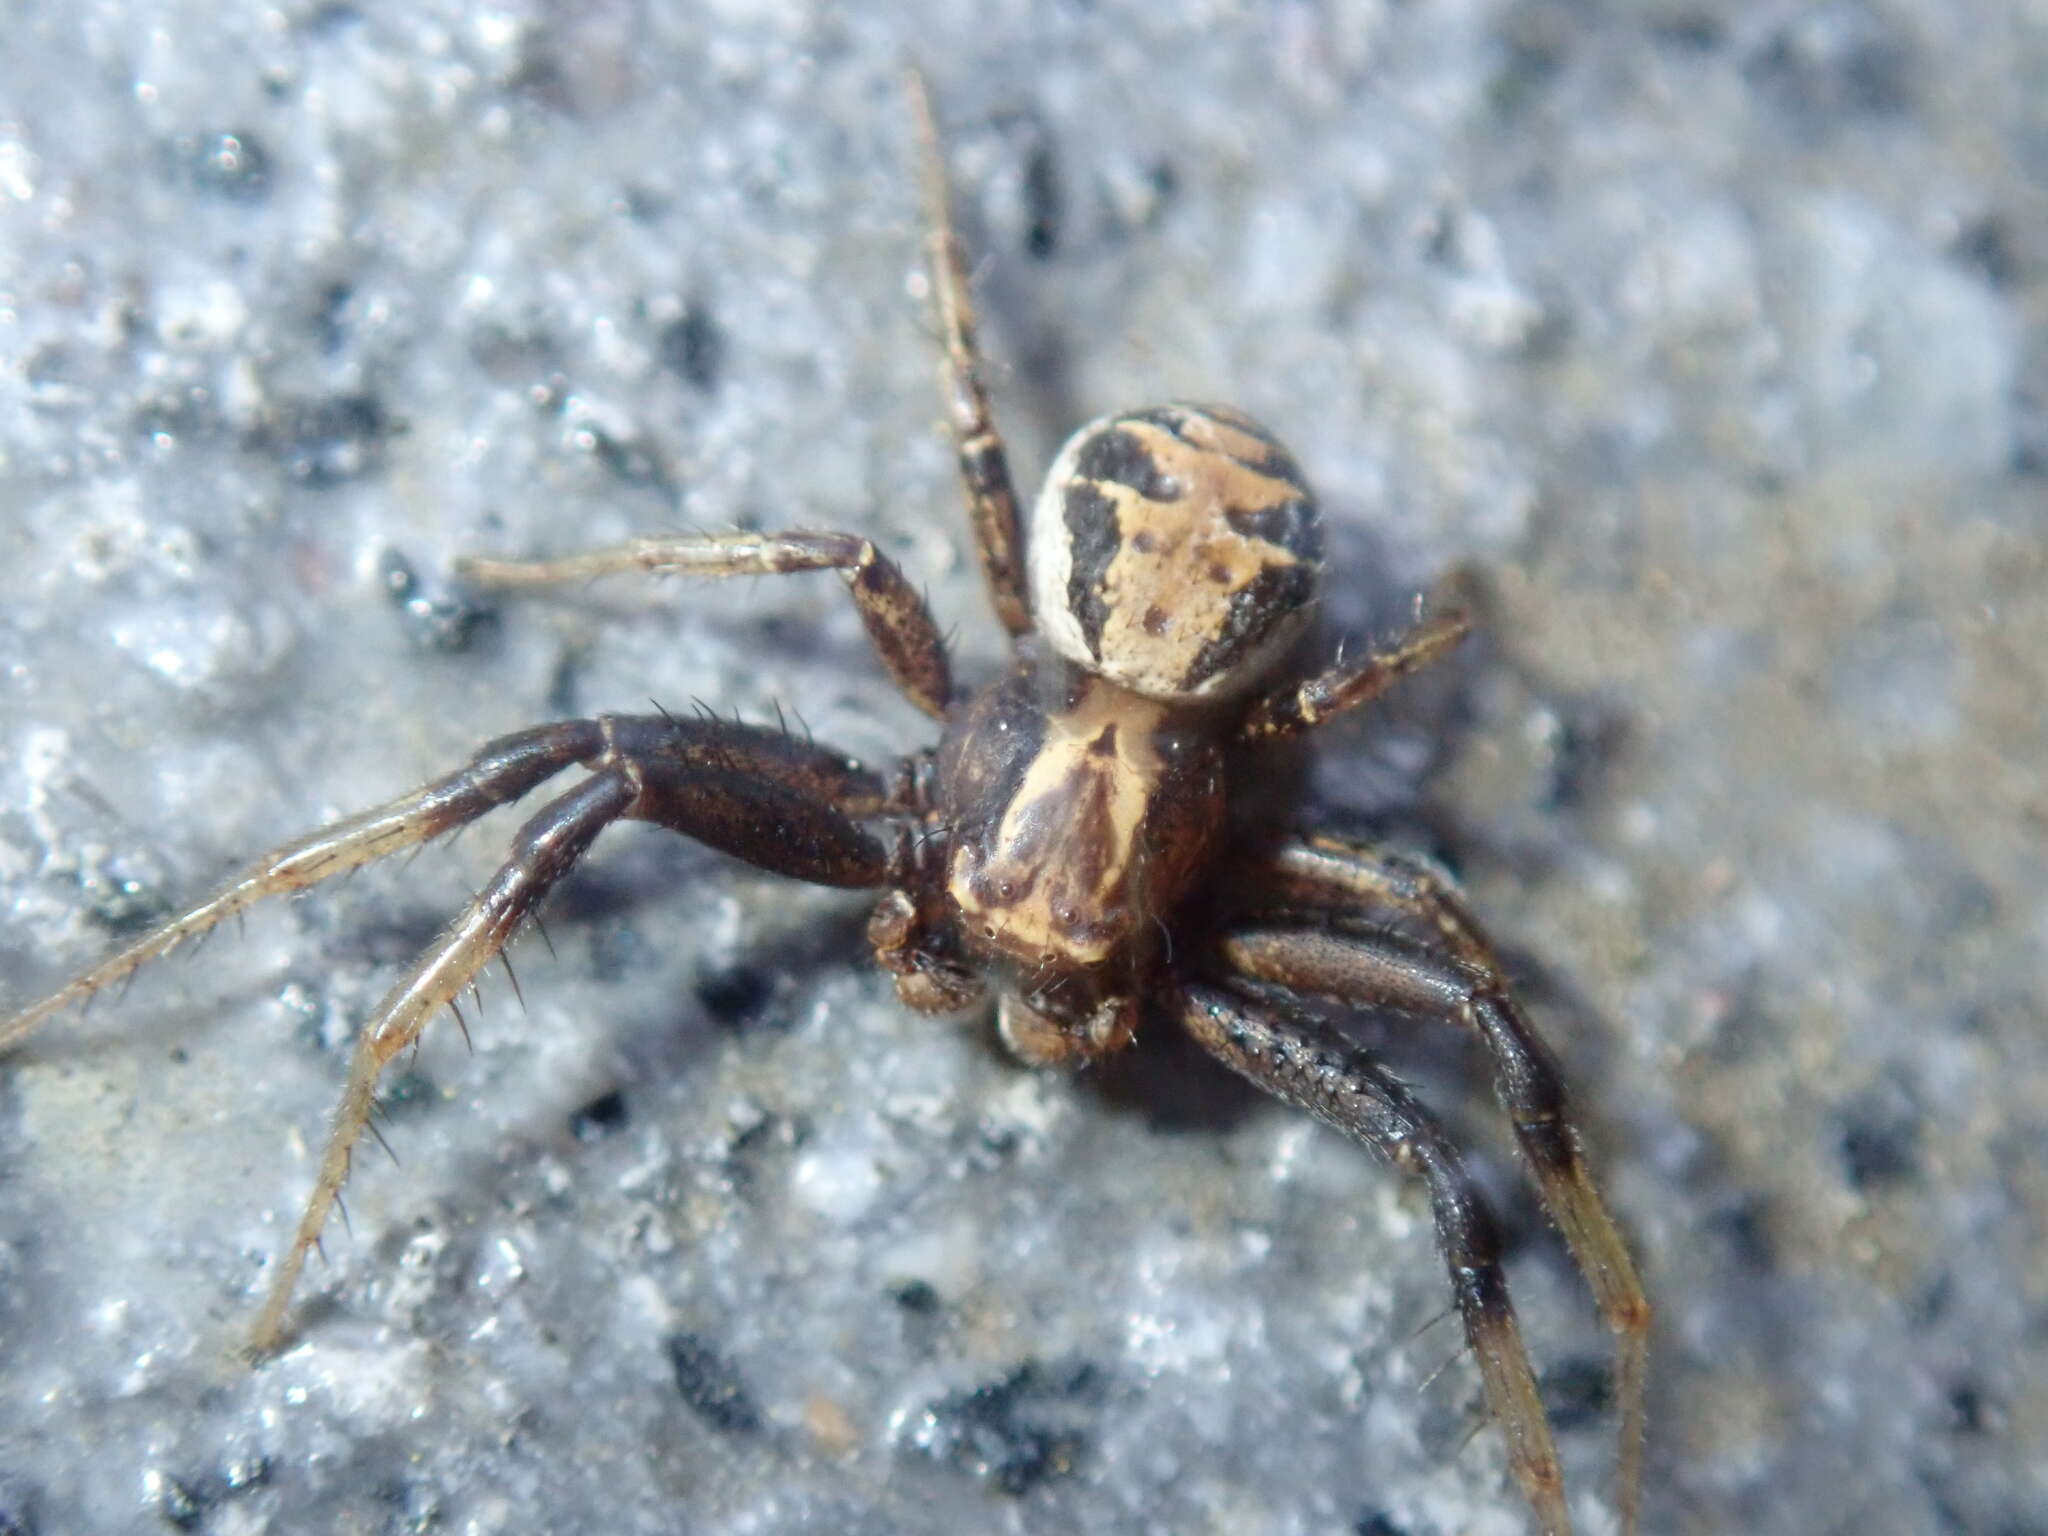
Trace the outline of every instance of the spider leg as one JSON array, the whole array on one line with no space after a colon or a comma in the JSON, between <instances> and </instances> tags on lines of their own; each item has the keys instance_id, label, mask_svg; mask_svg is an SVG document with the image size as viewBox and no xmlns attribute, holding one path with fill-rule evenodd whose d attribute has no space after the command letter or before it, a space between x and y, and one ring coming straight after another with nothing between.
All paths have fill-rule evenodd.
<instances>
[{"instance_id":1,"label":"spider leg","mask_svg":"<svg viewBox=\"0 0 2048 1536\"><path fill-rule=\"evenodd\" d=\"M341 1194L355 1148L374 1110L376 1085L388 1063L414 1043L436 1010L453 1004L605 827L622 818L658 823L774 872L831 886L876 886L892 878L892 865L884 841L858 821L881 782L840 756L766 730L716 722L685 722L656 717L605 717L599 721L606 746L592 777L544 807L517 832L507 862L388 992L361 1031L308 1202L253 1325L249 1349L259 1356L276 1348L298 1278ZM855 793L841 798L830 786L852 775Z\"/></svg>"},{"instance_id":2,"label":"spider leg","mask_svg":"<svg viewBox=\"0 0 2048 1536\"><path fill-rule=\"evenodd\" d=\"M1032 629L1023 562L1024 549L1017 501L1004 447L981 376L973 310L963 246L952 219L941 141L927 84L921 71L913 65L906 70L906 85L918 140L925 208L927 259L945 349L942 378L961 476L968 500L977 550L996 616L1013 638Z\"/></svg>"},{"instance_id":3,"label":"spider leg","mask_svg":"<svg viewBox=\"0 0 2048 1536\"><path fill-rule=\"evenodd\" d=\"M1325 1040L1313 1026L1273 1006L1224 989L1192 984L1179 988L1174 1005L1186 1030L1213 1056L1267 1092L1303 1110L1377 1151L1401 1171L1420 1177L1429 1191L1437 1233L1468 1342L1479 1363L1487 1405L1504 1430L1514 1477L1549 1536L1569 1536L1570 1526L1555 1449L1506 1285L1494 1220L1437 1122L1395 1078L1360 1052L1342 1050Z\"/></svg>"},{"instance_id":4,"label":"spider leg","mask_svg":"<svg viewBox=\"0 0 2048 1536\"><path fill-rule=\"evenodd\" d=\"M280 1340L284 1318L308 1253L314 1249L346 1180L355 1146L373 1113L376 1084L387 1064L416 1040L432 1012L452 1003L545 893L585 851L599 830L623 814L634 801L635 788L628 773L616 768L595 776L549 805L520 829L511 859L385 996L360 1035L314 1183L292 1242L276 1270L250 1335L249 1350L259 1356L271 1352Z\"/></svg>"},{"instance_id":5,"label":"spider leg","mask_svg":"<svg viewBox=\"0 0 2048 1536\"><path fill-rule=\"evenodd\" d=\"M1306 732L1343 713L1375 699L1401 678L1437 659L1466 636L1471 622L1465 613L1453 611L1426 618L1398 638L1392 646L1336 665L1304 681L1292 682L1253 701L1238 730L1239 741L1248 744L1274 741Z\"/></svg>"},{"instance_id":6,"label":"spider leg","mask_svg":"<svg viewBox=\"0 0 2048 1536\"><path fill-rule=\"evenodd\" d=\"M201 936L266 897L296 891L460 827L504 803L518 798L546 779L603 749L603 729L597 720L579 720L546 725L498 738L482 747L464 767L382 805L332 823L270 849L230 877L203 900L169 918L80 977L0 1023L0 1050L15 1044L57 1012L133 975L141 965Z\"/></svg>"},{"instance_id":7,"label":"spider leg","mask_svg":"<svg viewBox=\"0 0 2048 1536\"><path fill-rule=\"evenodd\" d=\"M1431 929L1441 947L1426 946L1393 934L1247 926L1228 931L1219 942L1224 960L1243 975L1348 1002L1458 1020L1479 1033L1496 1065L1496 1092L1530 1167L1617 1344L1615 1391L1620 1416L1617 1478L1622 1530L1637 1529L1643 1454L1651 1310L1628 1251L1586 1166L1570 1117L1562 1074L1549 1049L1520 1010L1490 944L1447 880L1419 862L1319 838L1279 849L1271 876L1275 893L1290 902L1312 902L1339 919L1362 904L1414 918Z\"/></svg>"},{"instance_id":8,"label":"spider leg","mask_svg":"<svg viewBox=\"0 0 2048 1536\"><path fill-rule=\"evenodd\" d=\"M628 571L718 577L837 570L844 574L871 642L893 681L924 713L942 719L952 696L945 641L923 599L897 565L865 538L841 533L793 532L652 536L552 559L519 562L471 556L455 562L458 575L484 587L509 588L555 584Z\"/></svg>"}]
</instances>

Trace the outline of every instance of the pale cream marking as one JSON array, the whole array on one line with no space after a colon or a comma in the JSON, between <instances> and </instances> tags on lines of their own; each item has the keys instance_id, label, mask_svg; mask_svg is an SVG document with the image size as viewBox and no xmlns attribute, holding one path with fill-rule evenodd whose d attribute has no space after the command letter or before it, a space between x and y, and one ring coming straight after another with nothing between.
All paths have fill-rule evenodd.
<instances>
[{"instance_id":1,"label":"pale cream marking","mask_svg":"<svg viewBox=\"0 0 2048 1536\"><path fill-rule=\"evenodd\" d=\"M1227 511L1254 514L1303 498L1300 487L1242 463L1224 449L1192 445L1152 423L1130 420L1119 425L1143 444L1159 472L1179 485L1180 495L1172 501L1155 501L1120 483L1096 482L1096 489L1115 505L1121 542L1104 575L1103 590L1106 612L1101 645L1104 669L1134 688L1153 695L1212 691L1204 686L1186 690L1182 682L1205 646L1225 632L1234 599L1267 571L1299 564L1299 557L1279 544L1232 527ZM1223 441L1251 441L1233 429L1217 426Z\"/></svg>"},{"instance_id":2,"label":"pale cream marking","mask_svg":"<svg viewBox=\"0 0 2048 1536\"><path fill-rule=\"evenodd\" d=\"M1217 407L1179 407L1181 431L1195 446L1227 455L1235 460L1253 462L1268 459L1278 451L1276 444L1258 431L1250 420L1232 411Z\"/></svg>"},{"instance_id":3,"label":"pale cream marking","mask_svg":"<svg viewBox=\"0 0 2048 1536\"><path fill-rule=\"evenodd\" d=\"M1224 631L1232 596L1264 569L1300 562L1289 550L1231 529L1222 509L1258 510L1308 496L1300 486L1252 467L1284 452L1244 417L1214 407L1170 406L1182 435L1124 414L1100 417L1072 433L1057 455L1033 509L1028 549L1028 571L1036 620L1042 637L1063 657L1147 696L1166 699L1217 698L1254 683L1307 623L1307 612L1276 625L1266 642L1192 688L1182 683L1207 639ZM1116 505L1123 545L1105 575L1106 618L1099 659L1091 649L1071 603L1072 535L1065 522L1067 489L1083 480ZM1083 477L1077 470L1082 451L1105 430L1127 431L1144 440L1161 474L1175 479L1182 494L1172 501L1151 502L1124 486ZM1161 550L1168 544L1197 545L1166 570ZM1152 530L1154 551L1135 550L1131 536L1142 527ZM1213 543L1224 547L1221 560L1195 559ZM1227 573L1223 584L1205 579L1212 563Z\"/></svg>"}]
</instances>

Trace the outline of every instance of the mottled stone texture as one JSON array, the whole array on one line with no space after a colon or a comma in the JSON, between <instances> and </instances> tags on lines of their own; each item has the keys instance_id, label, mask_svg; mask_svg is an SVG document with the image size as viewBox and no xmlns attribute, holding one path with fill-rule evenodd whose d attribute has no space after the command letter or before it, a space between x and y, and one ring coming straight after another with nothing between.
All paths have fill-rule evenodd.
<instances>
[{"instance_id":1,"label":"mottled stone texture","mask_svg":"<svg viewBox=\"0 0 2048 1536\"><path fill-rule=\"evenodd\" d=\"M297 3L266 11L167 1L11 7L0 77L0 1000L24 1000L253 849L441 770L490 734L576 710L795 707L818 735L875 758L930 731L885 685L832 578L593 589L482 606L447 581L457 551L536 553L676 526L828 526L872 535L926 584L972 675L1001 655L963 540L922 298L903 53L924 58L948 120L1000 407L1027 487L1064 431L1097 412L1175 398L1229 400L1282 432L1327 502L1331 633L1393 627L1415 589L1457 579L1479 598L1485 638L1330 743L1314 791L1346 814L1392 815L1465 873L1560 1046L1659 1307L1648 1531L2022 1534L2048 1529L2048 1030L2048 689L2048 14L2020 3L1568 4L951 5ZM1412 1189L1163 1040L1099 1081L1031 1077L996 1057L985 1026L908 1018L860 957L858 901L784 886L641 828L611 834L517 955L527 1008L493 983L470 1052L439 1030L399 1085L388 1130L302 1299L300 1346L253 1375L226 1359L302 1193L354 1020L492 862L503 816L446 850L267 912L0 1064L0 1531L1510 1533L1527 1529L1459 1361L1427 1222ZM1515 1166L1475 1054L1397 1023L1362 1022L1472 1144L1518 1244L1513 1269L1587 1532L1610 1529L1604 1339Z\"/></svg>"}]
</instances>

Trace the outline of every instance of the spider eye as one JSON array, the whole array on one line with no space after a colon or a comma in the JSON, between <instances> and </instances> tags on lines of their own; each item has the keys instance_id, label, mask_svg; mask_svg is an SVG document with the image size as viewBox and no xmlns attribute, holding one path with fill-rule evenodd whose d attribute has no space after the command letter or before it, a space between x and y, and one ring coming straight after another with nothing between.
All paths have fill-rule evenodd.
<instances>
[{"instance_id":1,"label":"spider eye","mask_svg":"<svg viewBox=\"0 0 2048 1536\"><path fill-rule=\"evenodd\" d=\"M1181 701L1224 696L1253 684L1276 663L1307 623L1320 575L1323 542L1315 502L1293 458L1262 426L1223 408L1177 404L1099 419L1081 428L1062 446L1032 514L1028 560L1035 614L1048 643L1069 660L1146 696Z\"/></svg>"}]
</instances>

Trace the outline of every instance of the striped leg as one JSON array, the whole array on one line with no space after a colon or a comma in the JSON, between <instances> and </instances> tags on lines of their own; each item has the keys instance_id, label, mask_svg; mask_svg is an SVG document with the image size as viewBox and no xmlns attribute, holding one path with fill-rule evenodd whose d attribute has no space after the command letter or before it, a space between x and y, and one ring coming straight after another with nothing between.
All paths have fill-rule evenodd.
<instances>
[{"instance_id":1,"label":"striped leg","mask_svg":"<svg viewBox=\"0 0 2048 1536\"><path fill-rule=\"evenodd\" d=\"M1642 1476L1651 1309L1628 1251L1584 1162L1558 1063L1514 1000L1493 948L1449 881L1421 861L1319 836L1277 850L1267 880L1269 897L1289 907L1313 909L1340 921L1354 914L1406 916L1433 934L1429 948L1391 934L1246 926L1224 935L1224 959L1242 974L1351 1003L1389 1007L1435 1018L1455 1019L1479 1034L1496 1064L1496 1093L1534 1175L1617 1343L1615 1394L1620 1416L1617 1478L1622 1530L1631 1534L1637 1527Z\"/></svg>"},{"instance_id":2,"label":"striped leg","mask_svg":"<svg viewBox=\"0 0 2048 1536\"><path fill-rule=\"evenodd\" d=\"M85 974L0 1023L0 1051L21 1040L52 1015L75 1003L84 1003L111 984L131 976L142 965L202 935L266 897L297 891L460 827L520 796L569 766L588 761L604 748L604 729L597 720L577 720L543 726L502 737L483 746L463 768L382 805L331 824L273 848L230 877L203 900L168 919Z\"/></svg>"},{"instance_id":3,"label":"striped leg","mask_svg":"<svg viewBox=\"0 0 2048 1536\"><path fill-rule=\"evenodd\" d=\"M1422 1179L1429 1191L1440 1249L1447 1265L1465 1334L1479 1364L1487 1403L1507 1438L1511 1469L1548 1536L1570 1536L1559 1463L1501 1268L1499 1239L1492 1217L1440 1127L1403 1085L1361 1053L1337 1050L1305 1022L1222 989L1190 985L1176 999L1182 1023L1206 1050L1252 1083L1374 1149L1400 1170Z\"/></svg>"},{"instance_id":4,"label":"striped leg","mask_svg":"<svg viewBox=\"0 0 2048 1536\"><path fill-rule=\"evenodd\" d=\"M553 559L518 562L470 556L455 563L458 575L485 587L508 588L555 584L628 571L718 577L838 570L844 575L870 639L893 681L926 714L943 719L951 694L949 664L943 638L925 602L898 567L868 540L852 534L794 532L653 536Z\"/></svg>"},{"instance_id":5,"label":"striped leg","mask_svg":"<svg viewBox=\"0 0 2048 1536\"><path fill-rule=\"evenodd\" d=\"M943 381L960 470L982 568L997 617L1011 637L1022 636L1032 628L1023 559L1023 540L1016 498L1004 448L980 374L973 311L962 244L953 224L940 138L927 84L918 69L907 70L907 85L919 143L926 210L928 265L944 343Z\"/></svg>"},{"instance_id":6,"label":"striped leg","mask_svg":"<svg viewBox=\"0 0 2048 1536\"><path fill-rule=\"evenodd\" d=\"M373 1113L377 1083L389 1062L417 1041L431 1016L454 1002L607 825L624 817L663 825L777 873L832 886L869 887L885 884L894 872L886 844L861 822L882 798L879 782L841 755L770 732L726 723L625 716L600 720L608 747L592 777L542 809L521 828L501 869L386 995L361 1031L310 1198L257 1317L249 1344L256 1355L275 1349L306 1256L317 1244L349 1173L353 1152Z\"/></svg>"}]
</instances>

